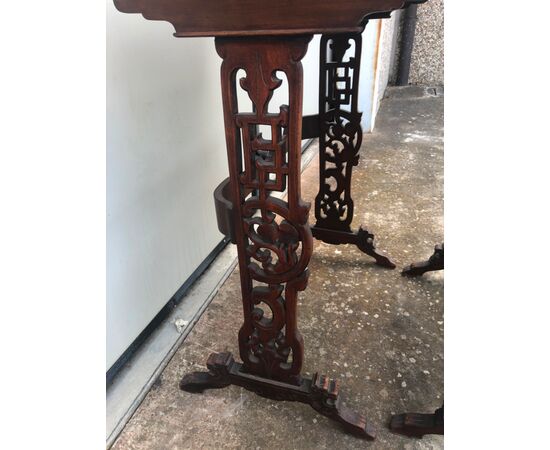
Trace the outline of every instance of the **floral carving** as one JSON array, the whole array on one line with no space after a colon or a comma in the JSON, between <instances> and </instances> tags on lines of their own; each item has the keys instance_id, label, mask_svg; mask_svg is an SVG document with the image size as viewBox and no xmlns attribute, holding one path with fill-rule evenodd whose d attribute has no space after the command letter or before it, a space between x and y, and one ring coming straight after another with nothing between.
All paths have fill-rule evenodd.
<instances>
[{"instance_id":1,"label":"floral carving","mask_svg":"<svg viewBox=\"0 0 550 450\"><path fill-rule=\"evenodd\" d=\"M321 176L320 189L315 201L317 227L346 231L350 231L354 205L351 196L351 168L359 163L358 153L362 142L361 113L357 111L357 105L360 59L356 56L361 54L361 34L345 35L323 36L321 44L321 86L328 86L324 93L320 91L320 154ZM354 55L345 60L346 51L351 48L351 42L355 44Z\"/></svg>"},{"instance_id":2,"label":"floral carving","mask_svg":"<svg viewBox=\"0 0 550 450\"><path fill-rule=\"evenodd\" d=\"M253 374L295 384L300 384L300 373L303 356L303 340L296 327L296 313L297 293L305 288L307 283L307 267L312 251L312 236L307 220L310 206L300 199L300 155L301 91L302 69L300 60L305 53L309 38L291 37L282 40L256 39L244 50L238 39L216 40L218 53L225 59L222 65L222 85L224 89L224 110L227 129L231 129L231 136L228 140L228 152L231 171L232 194L236 201L235 229L241 228L243 233L236 233L241 273L244 311L244 323L239 333L239 346L244 369ZM281 86L282 80L276 76L277 71L283 72L289 81L289 105L279 105L277 114L268 111L273 92ZM236 73L240 68L247 74L237 82L247 93L253 105L253 112L238 111L236 92ZM287 202L276 197L271 193L287 191ZM266 138L259 130L260 126L269 127L271 138Z\"/></svg>"}]
</instances>

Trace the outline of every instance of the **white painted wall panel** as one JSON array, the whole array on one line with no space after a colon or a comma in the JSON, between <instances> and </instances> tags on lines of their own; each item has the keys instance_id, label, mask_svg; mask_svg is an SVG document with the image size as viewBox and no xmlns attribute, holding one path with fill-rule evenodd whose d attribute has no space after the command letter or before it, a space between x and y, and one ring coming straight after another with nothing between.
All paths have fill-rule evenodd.
<instances>
[{"instance_id":1,"label":"white painted wall panel","mask_svg":"<svg viewBox=\"0 0 550 450\"><path fill-rule=\"evenodd\" d=\"M227 172L222 118L219 95L219 59L214 50L213 39L177 39L172 36L172 26L166 23L146 21L139 15L120 14L108 0L107 83L107 369L118 358L222 238L216 226L211 192Z\"/></svg>"},{"instance_id":2,"label":"white painted wall panel","mask_svg":"<svg viewBox=\"0 0 550 450\"><path fill-rule=\"evenodd\" d=\"M363 113L361 123L364 132L368 132L372 131L371 127L373 120L373 112L372 108L373 102L375 77L376 51L378 32L378 28L379 20L370 20L362 34L362 46L361 59L358 110Z\"/></svg>"},{"instance_id":3,"label":"white painted wall panel","mask_svg":"<svg viewBox=\"0 0 550 450\"><path fill-rule=\"evenodd\" d=\"M217 230L212 194L215 187L227 174L227 168L219 78L220 59L215 51L213 38L176 39L172 36L173 28L169 23L145 20L139 15L122 14L107 0L107 337L107 369L113 364L223 237ZM318 65L318 36L310 43L310 50L304 61L305 81L304 114L317 113ZM273 100L285 101L282 92Z\"/></svg>"},{"instance_id":4,"label":"white painted wall panel","mask_svg":"<svg viewBox=\"0 0 550 450\"><path fill-rule=\"evenodd\" d=\"M377 59L374 92L373 103L372 107L373 111L371 125L371 129L374 129L376 115L380 106L380 104L389 81L392 58L395 53L397 43L396 39L398 22L399 18L398 11L394 11L389 19L381 20L381 24Z\"/></svg>"}]
</instances>

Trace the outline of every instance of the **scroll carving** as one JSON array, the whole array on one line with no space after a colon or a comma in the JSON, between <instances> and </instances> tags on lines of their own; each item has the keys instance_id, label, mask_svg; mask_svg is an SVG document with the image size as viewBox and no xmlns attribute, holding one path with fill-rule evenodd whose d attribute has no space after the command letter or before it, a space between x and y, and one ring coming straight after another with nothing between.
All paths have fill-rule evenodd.
<instances>
[{"instance_id":1,"label":"scroll carving","mask_svg":"<svg viewBox=\"0 0 550 450\"><path fill-rule=\"evenodd\" d=\"M357 108L361 39L361 34L346 34L342 35L323 36L321 42L320 86L326 86L325 90L320 90L319 112L320 116L320 190L315 201L316 227L345 231L351 231L350 227L353 217L354 204L351 195L351 175L352 167L357 165L359 160L358 153L362 143L361 114ZM355 48L354 55L345 60L346 51L351 47L353 41Z\"/></svg>"},{"instance_id":2,"label":"scroll carving","mask_svg":"<svg viewBox=\"0 0 550 450\"><path fill-rule=\"evenodd\" d=\"M216 38L216 48L223 60L221 72L231 189L235 211L234 216L236 233L235 237L238 248L244 311L244 323L239 332L239 347L244 370L252 374L293 384L299 384L303 355L303 340L296 326L296 306L298 293L306 288L308 276L307 267L312 251L312 235L307 221L310 205L300 199L300 155L302 100L302 67L300 61L305 54L310 37L291 37L277 40L268 38L252 39ZM289 81L289 105L280 105L278 113L269 112L268 107L274 91L280 87L282 82L276 75L277 70L283 72ZM236 75L240 68L247 74L238 81L249 97L254 107L252 112L238 111ZM285 190L289 191L286 202L271 195ZM261 125L269 127L272 136L266 138L258 129Z\"/></svg>"},{"instance_id":3,"label":"scroll carving","mask_svg":"<svg viewBox=\"0 0 550 450\"><path fill-rule=\"evenodd\" d=\"M361 34L357 33L322 35L320 51L320 77L318 129L319 133L319 155L320 159L319 170L320 188L315 200L315 211L316 223L312 230L314 237L330 244L354 244L363 252L373 257L378 265L394 269L396 265L376 250L374 243L374 235L361 225L356 233L350 228L353 218L354 204L351 193L352 168L358 164L360 147L362 142L361 113L357 108L361 49ZM347 52L353 45L353 50L348 57Z\"/></svg>"}]
</instances>

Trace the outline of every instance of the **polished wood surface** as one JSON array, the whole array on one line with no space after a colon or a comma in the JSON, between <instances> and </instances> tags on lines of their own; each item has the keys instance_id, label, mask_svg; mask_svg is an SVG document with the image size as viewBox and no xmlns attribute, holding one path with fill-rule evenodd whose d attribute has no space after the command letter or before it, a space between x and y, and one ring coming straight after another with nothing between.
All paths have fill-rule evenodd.
<instances>
[{"instance_id":1,"label":"polished wood surface","mask_svg":"<svg viewBox=\"0 0 550 450\"><path fill-rule=\"evenodd\" d=\"M339 394L339 383L324 376L303 377L301 372L304 355L304 343L297 324L298 294L306 289L309 275L307 267L313 250L312 234L308 222L310 204L302 200L300 192L303 71L301 62L312 36L216 37L216 49L223 60L221 71L222 98L230 179L220 185L214 194L219 228L237 245L243 309L243 323L238 335L241 363L236 363L230 353L211 354L207 365L209 372L194 372L181 379L180 388L191 393L235 384L276 400L298 401L309 404L319 412L340 423L350 432L367 439L374 439L374 431L367 423L366 417L345 407ZM275 104L270 108L274 92L282 87L282 73L288 81L288 104ZM247 93L252 105L249 110L240 110L237 94L238 85ZM287 190L286 200L274 195ZM238 69L244 70L245 76L237 80Z\"/></svg>"},{"instance_id":2,"label":"polished wood surface","mask_svg":"<svg viewBox=\"0 0 550 450\"><path fill-rule=\"evenodd\" d=\"M223 61L221 71L222 96L230 180L230 188L234 211L233 217L236 243L238 249L244 317L244 323L239 333L240 355L248 372L293 384L299 384L303 353L303 341L296 324L297 293L305 289L308 277L307 268L313 247L311 233L308 223L309 204L302 201L300 194L302 95L303 74L301 60L306 52L311 36L290 36L285 38L216 38L216 48ZM273 112L268 112L273 93L282 85L282 79L277 78L276 71L282 72L288 80L289 105L274 105ZM240 111L237 99L237 82L248 94L253 106L252 110ZM286 201L272 195L286 189L288 193ZM269 129L269 138L258 131L259 125ZM241 67L247 75L237 80L235 75ZM246 196L249 191L255 192L251 197Z\"/></svg>"},{"instance_id":3,"label":"polished wood surface","mask_svg":"<svg viewBox=\"0 0 550 450\"><path fill-rule=\"evenodd\" d=\"M319 139L319 176L320 184L319 191L315 199L315 213L316 223L311 232L315 238L330 244L354 244L363 252L373 257L378 265L392 269L396 267L394 263L376 250L374 243L374 235L362 224L357 231L352 231L351 226L354 214L354 202L351 195L352 170L359 162L359 152L362 142L361 113L358 108L359 92L359 75L361 59L362 37L361 33L340 33L335 35L325 34L321 37L320 52L319 79L319 109L317 130ZM351 48L351 54L346 55Z\"/></svg>"},{"instance_id":4,"label":"polished wood surface","mask_svg":"<svg viewBox=\"0 0 550 450\"><path fill-rule=\"evenodd\" d=\"M365 416L354 411L346 406L339 389L339 382L324 375L314 374L312 378L302 377L297 385L280 382L267 378L248 373L241 364L235 361L231 353L212 353L207 360L208 372L195 372L185 375L180 383L180 389L192 393L201 393L209 389L217 389L226 387L230 385L237 385L254 392L261 396L277 401L292 401L308 404L319 413L339 423L347 432L364 439L371 440L375 439L375 430L367 421Z\"/></svg>"},{"instance_id":5,"label":"polished wood surface","mask_svg":"<svg viewBox=\"0 0 550 450\"><path fill-rule=\"evenodd\" d=\"M175 27L175 36L182 37L189 36L276 35L352 32L360 32L369 18L389 17L389 12L403 8L412 3L421 3L426 0L341 0L335 1L319 0L146 0L114 0L114 4L119 11L127 13L141 13L146 19L168 21Z\"/></svg>"},{"instance_id":6,"label":"polished wood surface","mask_svg":"<svg viewBox=\"0 0 550 450\"><path fill-rule=\"evenodd\" d=\"M354 233L349 226L354 212L350 191L351 169L356 164L362 133L357 105L357 85L360 60L360 34L369 18L389 17L390 12L421 0L113 0L118 10L128 13L141 13L146 19L167 21L173 24L177 36L216 36L216 51L222 59L221 82L229 176L215 191L214 196L219 229L237 245L243 310L243 323L238 335L241 364L228 353L212 353L207 364L209 372L195 372L185 376L179 385L182 390L196 392L235 384L270 398L308 403L320 413L342 424L347 431L367 439L374 439L374 431L364 416L346 408L339 393L339 383L324 376L302 377L304 343L298 328L297 316L298 296L308 285L308 264L313 251L313 236L308 221L310 204L302 200L300 191L302 130L307 137L319 136L322 141L321 189L316 202L316 237L330 243L352 243L387 267L394 267L393 263L374 251L373 235L364 228ZM320 91L321 108L317 116L302 118L303 75L301 62L314 33L324 33L322 53L326 55L330 41L333 59L321 59L321 84L328 88ZM281 72L288 82L288 104L271 105L274 91L282 87ZM250 110L240 110L237 95L239 87L245 91L253 104ZM327 187L327 179L336 175L331 165L336 165L338 173L338 191L335 197ZM357 53L349 64L342 60L352 40ZM287 191L286 200L275 195ZM238 70L243 70L245 75L237 80ZM345 110L350 101L352 105L349 115Z\"/></svg>"}]
</instances>

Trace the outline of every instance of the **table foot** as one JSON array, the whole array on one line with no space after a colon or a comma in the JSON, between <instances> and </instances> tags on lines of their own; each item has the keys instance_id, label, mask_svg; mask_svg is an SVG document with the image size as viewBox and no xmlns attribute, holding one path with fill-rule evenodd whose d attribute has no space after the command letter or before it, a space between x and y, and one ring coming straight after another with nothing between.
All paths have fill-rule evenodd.
<instances>
[{"instance_id":1,"label":"table foot","mask_svg":"<svg viewBox=\"0 0 550 450\"><path fill-rule=\"evenodd\" d=\"M348 408L342 404L342 398L339 392L339 381L330 379L324 375L314 374L313 379L301 378L299 384L291 384L250 374L243 371L243 365L235 361L231 353L212 353L208 358L207 365L209 372L195 372L184 376L180 383L180 389L193 393L200 393L207 389L216 389L225 387L233 384L244 388L264 397L279 401L296 401L308 404L319 413L341 424L346 431L359 437L371 440L375 438L374 430L367 422L366 417Z\"/></svg>"},{"instance_id":2,"label":"table foot","mask_svg":"<svg viewBox=\"0 0 550 450\"><path fill-rule=\"evenodd\" d=\"M418 262L412 264L404 268L401 275L412 277L416 276L420 276L425 273L431 271L436 271L444 269L444 244L434 246L434 252L432 256L426 261Z\"/></svg>"},{"instance_id":3,"label":"table foot","mask_svg":"<svg viewBox=\"0 0 550 450\"><path fill-rule=\"evenodd\" d=\"M336 230L315 226L311 228L314 239L315 238L329 244L354 244L363 252L375 259L377 265L387 268L394 269L396 266L389 258L377 251L374 242L374 235L361 226L357 232Z\"/></svg>"},{"instance_id":4,"label":"table foot","mask_svg":"<svg viewBox=\"0 0 550 450\"><path fill-rule=\"evenodd\" d=\"M444 417L443 406L436 410L434 414L412 413L399 414L392 416L389 427L393 432L407 436L421 438L427 434L431 434L444 435Z\"/></svg>"}]
</instances>

